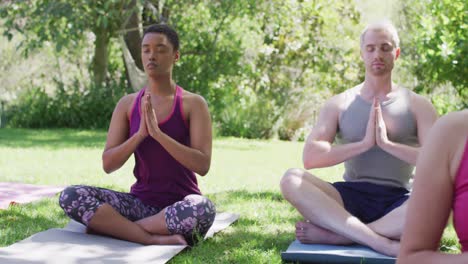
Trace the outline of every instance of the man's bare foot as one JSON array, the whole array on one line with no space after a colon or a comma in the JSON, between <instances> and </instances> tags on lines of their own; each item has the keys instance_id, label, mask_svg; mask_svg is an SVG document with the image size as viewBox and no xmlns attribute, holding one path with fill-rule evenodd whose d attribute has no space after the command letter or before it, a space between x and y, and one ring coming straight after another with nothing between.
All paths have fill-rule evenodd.
<instances>
[{"instance_id":1,"label":"man's bare foot","mask_svg":"<svg viewBox=\"0 0 468 264\"><path fill-rule=\"evenodd\" d=\"M377 243L371 247L378 252L379 252L385 255L395 257L398 255L400 248L400 243L399 241L387 239L385 238L386 239L382 242L384 243Z\"/></svg>"},{"instance_id":2,"label":"man's bare foot","mask_svg":"<svg viewBox=\"0 0 468 264\"><path fill-rule=\"evenodd\" d=\"M301 243L308 244L324 244L343 245L347 245L355 243L347 238L317 226L307 221L300 221L296 223L296 237Z\"/></svg>"},{"instance_id":3,"label":"man's bare foot","mask_svg":"<svg viewBox=\"0 0 468 264\"><path fill-rule=\"evenodd\" d=\"M159 245L188 245L188 244L182 235L178 234L173 234L175 235L153 235L153 242L150 244Z\"/></svg>"},{"instance_id":4,"label":"man's bare foot","mask_svg":"<svg viewBox=\"0 0 468 264\"><path fill-rule=\"evenodd\" d=\"M324 244L341 245L345 245L354 244L355 242L345 237L332 232L315 225L307 221L301 221L296 223L296 237L301 243L308 244ZM398 241L388 239L382 236L376 243L372 243L372 245L367 245L376 251L386 255L396 257L400 249L400 242Z\"/></svg>"}]
</instances>

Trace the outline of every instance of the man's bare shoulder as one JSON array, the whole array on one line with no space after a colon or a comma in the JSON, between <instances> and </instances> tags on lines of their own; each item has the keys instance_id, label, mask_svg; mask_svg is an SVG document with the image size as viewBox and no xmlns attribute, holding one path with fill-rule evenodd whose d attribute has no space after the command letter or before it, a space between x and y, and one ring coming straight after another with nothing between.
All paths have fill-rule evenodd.
<instances>
[{"instance_id":1,"label":"man's bare shoulder","mask_svg":"<svg viewBox=\"0 0 468 264\"><path fill-rule=\"evenodd\" d=\"M409 90L411 104L413 105L413 104L418 107L433 107L433 106L430 100L424 96L416 93L416 92Z\"/></svg>"},{"instance_id":2,"label":"man's bare shoulder","mask_svg":"<svg viewBox=\"0 0 468 264\"><path fill-rule=\"evenodd\" d=\"M430 100L424 96L418 94L413 91L409 91L410 95L410 106L411 110L416 116L417 117L422 116L431 117L431 119L435 118L437 117L437 113L435 108Z\"/></svg>"},{"instance_id":3,"label":"man's bare shoulder","mask_svg":"<svg viewBox=\"0 0 468 264\"><path fill-rule=\"evenodd\" d=\"M339 111L346 109L347 107L350 103L356 96L359 92L361 85L356 85L358 86L353 87L333 96L325 102L324 107L325 108L329 109L333 109Z\"/></svg>"}]
</instances>

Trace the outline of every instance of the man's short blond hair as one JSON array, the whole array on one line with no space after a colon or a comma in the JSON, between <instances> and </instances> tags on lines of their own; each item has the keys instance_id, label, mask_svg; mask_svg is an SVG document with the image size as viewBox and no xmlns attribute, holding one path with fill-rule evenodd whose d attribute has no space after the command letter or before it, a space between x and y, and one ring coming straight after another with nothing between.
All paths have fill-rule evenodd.
<instances>
[{"instance_id":1,"label":"man's short blond hair","mask_svg":"<svg viewBox=\"0 0 468 264\"><path fill-rule=\"evenodd\" d=\"M395 48L399 48L400 40L397 31L394 25L389 21L379 21L381 22L372 23L366 26L366 27L361 34L360 39L360 46L362 47L364 40L365 34L370 30L379 32L381 31L385 31L389 33L391 37L392 44L393 44Z\"/></svg>"}]
</instances>

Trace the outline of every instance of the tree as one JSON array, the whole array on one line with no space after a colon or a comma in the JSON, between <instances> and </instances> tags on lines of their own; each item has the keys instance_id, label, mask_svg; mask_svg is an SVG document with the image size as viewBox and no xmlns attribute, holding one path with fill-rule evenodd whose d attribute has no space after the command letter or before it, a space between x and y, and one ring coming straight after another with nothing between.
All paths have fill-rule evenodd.
<instances>
[{"instance_id":1,"label":"tree","mask_svg":"<svg viewBox=\"0 0 468 264\"><path fill-rule=\"evenodd\" d=\"M0 15L5 21L5 28L4 34L11 39L15 32L19 32L27 37L23 43L26 57L30 51L42 46L47 42L52 43L59 53L66 47L73 51L73 47L80 47L81 43L89 37L88 32L94 33L94 52L91 67L92 74L95 85L100 86L104 83L106 78L109 52L109 43L112 37L117 36L118 31L122 29L129 18L133 23L134 15L138 8L136 0L79 0L75 1L59 0L33 0L28 1L11 1L1 7Z\"/></svg>"},{"instance_id":2,"label":"tree","mask_svg":"<svg viewBox=\"0 0 468 264\"><path fill-rule=\"evenodd\" d=\"M411 69L419 83L415 90L429 93L437 86L445 83L449 83L455 88L462 103L462 108L468 107L468 80L466 77L468 74L468 46L467 39L468 33L467 2L462 0L427 0L422 3L418 1L410 2L405 3L406 8L408 23L413 25L408 32L408 36L413 36L408 45L410 55L413 62Z\"/></svg>"}]
</instances>

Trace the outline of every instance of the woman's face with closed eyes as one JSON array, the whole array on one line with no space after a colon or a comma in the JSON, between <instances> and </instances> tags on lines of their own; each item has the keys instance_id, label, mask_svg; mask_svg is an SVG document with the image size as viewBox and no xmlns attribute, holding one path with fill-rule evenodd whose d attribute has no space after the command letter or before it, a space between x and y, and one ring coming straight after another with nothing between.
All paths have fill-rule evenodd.
<instances>
[{"instance_id":1,"label":"woman's face with closed eyes","mask_svg":"<svg viewBox=\"0 0 468 264\"><path fill-rule=\"evenodd\" d=\"M142 41L141 56L144 68L146 73L151 76L171 73L173 65L179 58L179 52L174 50L174 48L168 39L164 34L158 33L149 33L144 36Z\"/></svg>"}]
</instances>

